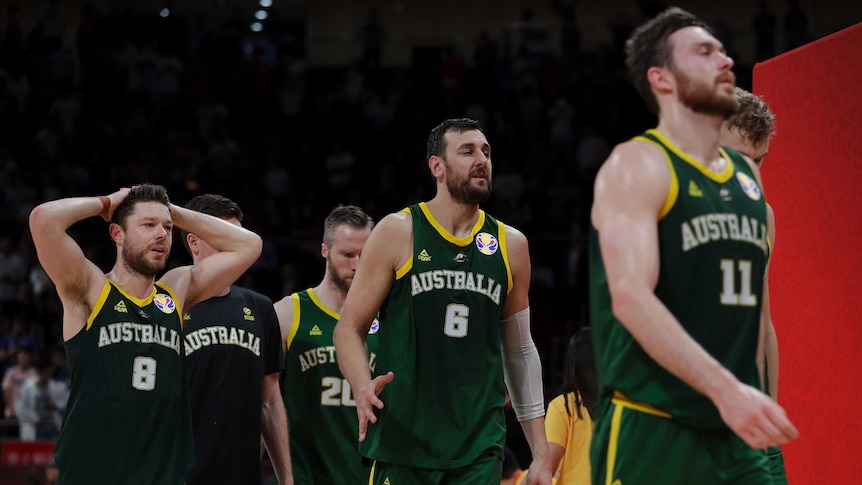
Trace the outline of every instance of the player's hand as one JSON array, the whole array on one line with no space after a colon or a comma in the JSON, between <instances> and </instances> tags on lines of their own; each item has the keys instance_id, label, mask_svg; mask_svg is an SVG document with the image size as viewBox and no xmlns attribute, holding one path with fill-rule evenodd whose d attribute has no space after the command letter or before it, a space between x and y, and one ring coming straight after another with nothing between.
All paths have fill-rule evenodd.
<instances>
[{"instance_id":1,"label":"player's hand","mask_svg":"<svg viewBox=\"0 0 862 485\"><path fill-rule=\"evenodd\" d=\"M377 422L377 418L374 408L381 409L384 407L384 403L378 397L387 383L393 382L394 374L390 371L384 375L378 376L371 380L354 396L357 404L357 410L359 425L359 442L365 441L367 426L369 420L372 424Z\"/></svg>"},{"instance_id":2,"label":"player's hand","mask_svg":"<svg viewBox=\"0 0 862 485\"><path fill-rule=\"evenodd\" d=\"M550 469L550 465L547 461L537 460L533 460L530 465L527 474L525 484L528 485L552 485L552 472Z\"/></svg>"},{"instance_id":3,"label":"player's hand","mask_svg":"<svg viewBox=\"0 0 862 485\"><path fill-rule=\"evenodd\" d=\"M790 421L785 412L774 400L754 387L740 383L723 393L716 401L716 405L724 422L744 441L752 448L760 449L785 444L798 436L798 431Z\"/></svg>"},{"instance_id":4,"label":"player's hand","mask_svg":"<svg viewBox=\"0 0 862 485\"><path fill-rule=\"evenodd\" d=\"M106 221L111 221L114 210L120 205L120 204L129 194L132 188L124 187L117 191L107 196L110 201L110 206L107 213L103 216Z\"/></svg>"}]
</instances>

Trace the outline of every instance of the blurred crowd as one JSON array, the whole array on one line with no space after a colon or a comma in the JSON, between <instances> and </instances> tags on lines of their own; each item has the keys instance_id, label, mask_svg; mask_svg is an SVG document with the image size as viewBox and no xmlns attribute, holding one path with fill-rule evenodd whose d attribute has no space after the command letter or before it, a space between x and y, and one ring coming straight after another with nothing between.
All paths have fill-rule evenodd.
<instances>
[{"instance_id":1,"label":"blurred crowd","mask_svg":"<svg viewBox=\"0 0 862 485\"><path fill-rule=\"evenodd\" d=\"M613 145L649 127L654 121L623 76L623 44L632 27L661 5L642 1L642 11L609 24L613 41L597 49L582 49L574 4L553 3L559 23L538 22L528 7L509 32L479 31L467 50L453 45L417 51L410 63L394 66L380 61L386 37L375 12L356 26L365 43L362 55L346 66L318 66L308 63L302 21L269 24L263 32L253 33L241 12L227 11L224 15L144 16L120 9L102 10L86 3L74 13L61 0L43 0L39 13L23 26L17 4L8 5L0 39L0 343L0 374L17 365L18 349L29 349L34 362L49 363L62 381L61 307L50 282L39 266L27 231L28 212L41 201L74 195L100 195L143 181L166 185L173 202L182 204L199 193L218 193L236 200L246 213L245 225L264 237L264 253L240 283L276 299L320 281L319 243L325 215L338 203L359 205L376 219L434 194L424 155L427 132L444 118L463 116L481 120L494 150L493 195L484 208L501 220L523 231L530 239L533 274L531 293L535 339L543 356L547 386L555 385L568 336L587 323L586 247L593 176ZM90 258L109 270L115 255L104 222L94 217L70 229ZM176 236L171 262L189 262ZM737 66L740 84L748 82L751 66ZM771 56L779 49L773 44L758 47L758 55ZM775 15L760 24L776 30Z\"/></svg>"}]
</instances>

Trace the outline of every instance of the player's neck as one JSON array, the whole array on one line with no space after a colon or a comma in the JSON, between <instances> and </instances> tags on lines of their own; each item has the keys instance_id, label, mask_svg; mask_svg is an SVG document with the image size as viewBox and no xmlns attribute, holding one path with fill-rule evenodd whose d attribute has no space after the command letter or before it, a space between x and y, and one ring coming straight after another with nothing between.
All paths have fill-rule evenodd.
<instances>
[{"instance_id":1,"label":"player's neck","mask_svg":"<svg viewBox=\"0 0 862 485\"><path fill-rule=\"evenodd\" d=\"M318 299L327 307L340 315L347 295L337 287L332 280L327 277L325 277L318 286L314 287L313 290Z\"/></svg>"},{"instance_id":2,"label":"player's neck","mask_svg":"<svg viewBox=\"0 0 862 485\"><path fill-rule=\"evenodd\" d=\"M149 297L152 293L155 280L155 276L149 276L126 269L123 265L118 263L112 269L106 276L109 279L131 296L142 299Z\"/></svg>"},{"instance_id":3,"label":"player's neck","mask_svg":"<svg viewBox=\"0 0 862 485\"><path fill-rule=\"evenodd\" d=\"M678 148L705 166L711 169L715 168L716 162L723 163L718 150L721 133L721 125L723 121L722 117L693 113L687 109L682 112L673 112L668 115L662 114L657 129Z\"/></svg>"},{"instance_id":4,"label":"player's neck","mask_svg":"<svg viewBox=\"0 0 862 485\"><path fill-rule=\"evenodd\" d=\"M471 233L479 217L479 206L476 204L462 204L454 201L448 193L444 194L439 194L434 198L426 203L429 210L439 224L450 233L457 237L465 237Z\"/></svg>"}]
</instances>

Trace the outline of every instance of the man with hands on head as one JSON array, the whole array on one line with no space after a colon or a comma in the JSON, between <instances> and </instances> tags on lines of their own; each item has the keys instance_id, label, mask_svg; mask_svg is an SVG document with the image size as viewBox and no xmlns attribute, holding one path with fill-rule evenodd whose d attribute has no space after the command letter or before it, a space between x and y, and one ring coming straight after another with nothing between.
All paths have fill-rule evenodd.
<instances>
[{"instance_id":1,"label":"man with hands on head","mask_svg":"<svg viewBox=\"0 0 862 485\"><path fill-rule=\"evenodd\" d=\"M40 263L56 287L63 306L63 331L71 382L70 396L55 455L59 473L57 483L183 484L194 461L193 442L182 329L182 309L213 296L240 276L259 256L262 245L259 235L217 218L172 205L163 186L144 184L121 189L107 196L66 198L42 203L30 213L30 228ZM116 262L107 275L91 261L67 231L73 224L97 214L110 223L109 232L116 249ZM155 279L165 269L171 249L174 224L203 238L218 251L194 265L175 267Z\"/></svg>"}]
</instances>

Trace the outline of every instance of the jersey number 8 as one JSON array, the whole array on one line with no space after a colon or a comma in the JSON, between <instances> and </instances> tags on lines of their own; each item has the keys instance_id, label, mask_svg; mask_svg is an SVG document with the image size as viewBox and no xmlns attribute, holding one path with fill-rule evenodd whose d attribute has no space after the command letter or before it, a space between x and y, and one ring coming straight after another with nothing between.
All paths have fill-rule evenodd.
<instances>
[{"instance_id":1,"label":"jersey number 8","mask_svg":"<svg viewBox=\"0 0 862 485\"><path fill-rule=\"evenodd\" d=\"M132 376L132 387L139 390L146 391L151 391L155 389L156 379L156 369L157 365L156 360L150 357L143 356L139 356L134 358Z\"/></svg>"}]
</instances>

